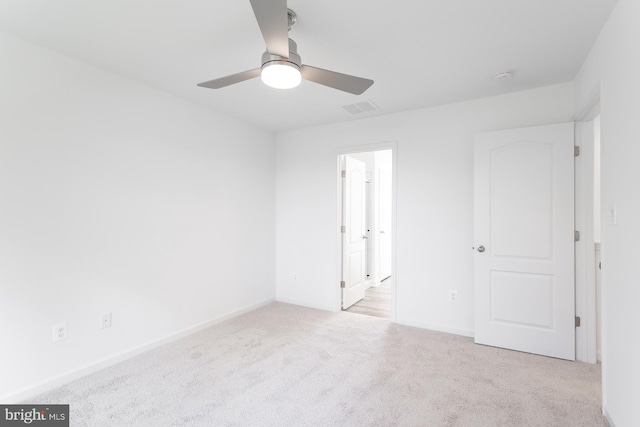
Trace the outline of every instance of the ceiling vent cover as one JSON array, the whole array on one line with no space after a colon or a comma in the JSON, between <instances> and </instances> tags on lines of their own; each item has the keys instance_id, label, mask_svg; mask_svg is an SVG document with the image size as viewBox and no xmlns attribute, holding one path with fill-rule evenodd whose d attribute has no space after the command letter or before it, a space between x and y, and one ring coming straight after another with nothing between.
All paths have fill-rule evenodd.
<instances>
[{"instance_id":1,"label":"ceiling vent cover","mask_svg":"<svg viewBox=\"0 0 640 427\"><path fill-rule=\"evenodd\" d=\"M342 107L347 111L352 114L359 114L379 110L379 107L371 101L364 101L353 104L345 105Z\"/></svg>"}]
</instances>

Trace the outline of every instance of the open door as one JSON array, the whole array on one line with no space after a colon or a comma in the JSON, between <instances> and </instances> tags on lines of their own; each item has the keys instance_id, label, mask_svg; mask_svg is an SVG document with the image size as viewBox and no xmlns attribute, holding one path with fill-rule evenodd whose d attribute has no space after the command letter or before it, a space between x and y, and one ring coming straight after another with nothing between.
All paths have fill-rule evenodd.
<instances>
[{"instance_id":1,"label":"open door","mask_svg":"<svg viewBox=\"0 0 640 427\"><path fill-rule=\"evenodd\" d=\"M574 123L559 124L478 134L475 139L474 162L475 274L475 343L500 347L571 360L575 360L574 233Z\"/></svg>"},{"instance_id":2,"label":"open door","mask_svg":"<svg viewBox=\"0 0 640 427\"><path fill-rule=\"evenodd\" d=\"M343 184L342 199L342 213L343 217L342 240L343 255L342 270L342 310L346 309L360 300L364 298L366 289L366 202L366 168L363 162L348 156L343 156L342 180Z\"/></svg>"}]
</instances>

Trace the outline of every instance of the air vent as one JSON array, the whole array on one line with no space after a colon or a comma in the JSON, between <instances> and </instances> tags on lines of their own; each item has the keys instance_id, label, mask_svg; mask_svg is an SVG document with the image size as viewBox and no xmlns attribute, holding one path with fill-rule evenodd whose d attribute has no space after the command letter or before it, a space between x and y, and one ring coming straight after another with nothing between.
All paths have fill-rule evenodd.
<instances>
[{"instance_id":1,"label":"air vent","mask_svg":"<svg viewBox=\"0 0 640 427\"><path fill-rule=\"evenodd\" d=\"M376 104L371 101L364 101L353 104L345 105L342 107L347 111L352 114L359 114L379 110L379 108Z\"/></svg>"},{"instance_id":2,"label":"air vent","mask_svg":"<svg viewBox=\"0 0 640 427\"><path fill-rule=\"evenodd\" d=\"M358 108L356 104L350 104L348 105L344 105L343 108L350 113L355 115L363 112L360 108Z\"/></svg>"}]
</instances>

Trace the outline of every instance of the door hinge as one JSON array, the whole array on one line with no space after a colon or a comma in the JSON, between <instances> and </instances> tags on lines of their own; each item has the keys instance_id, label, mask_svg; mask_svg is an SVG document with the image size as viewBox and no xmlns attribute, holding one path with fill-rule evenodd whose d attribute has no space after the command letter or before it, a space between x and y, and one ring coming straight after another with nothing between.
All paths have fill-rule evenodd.
<instances>
[{"instance_id":1,"label":"door hinge","mask_svg":"<svg viewBox=\"0 0 640 427\"><path fill-rule=\"evenodd\" d=\"M344 178L346 177L346 171L344 170L342 171L341 172L341 177Z\"/></svg>"},{"instance_id":2,"label":"door hinge","mask_svg":"<svg viewBox=\"0 0 640 427\"><path fill-rule=\"evenodd\" d=\"M575 230L574 238L576 242L580 241L581 235L580 236L580 231Z\"/></svg>"},{"instance_id":3,"label":"door hinge","mask_svg":"<svg viewBox=\"0 0 640 427\"><path fill-rule=\"evenodd\" d=\"M342 233L346 233L346 226L342 225L340 229L341 234Z\"/></svg>"},{"instance_id":4,"label":"door hinge","mask_svg":"<svg viewBox=\"0 0 640 427\"><path fill-rule=\"evenodd\" d=\"M340 283L340 287L343 288L347 287L346 286L346 285L345 281L341 281Z\"/></svg>"},{"instance_id":5,"label":"door hinge","mask_svg":"<svg viewBox=\"0 0 640 427\"><path fill-rule=\"evenodd\" d=\"M575 318L575 327L580 327L581 325L581 318L577 316Z\"/></svg>"},{"instance_id":6,"label":"door hinge","mask_svg":"<svg viewBox=\"0 0 640 427\"><path fill-rule=\"evenodd\" d=\"M580 146L574 146L574 156L576 157L580 156Z\"/></svg>"}]
</instances>

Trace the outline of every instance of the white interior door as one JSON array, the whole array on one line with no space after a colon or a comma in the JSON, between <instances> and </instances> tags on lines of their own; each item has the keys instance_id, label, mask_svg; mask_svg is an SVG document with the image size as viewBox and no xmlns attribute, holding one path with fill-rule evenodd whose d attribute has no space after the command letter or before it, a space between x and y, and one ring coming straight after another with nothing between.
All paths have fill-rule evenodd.
<instances>
[{"instance_id":1,"label":"white interior door","mask_svg":"<svg viewBox=\"0 0 640 427\"><path fill-rule=\"evenodd\" d=\"M343 247L343 268L342 309L346 309L364 297L366 288L366 168L364 163L349 156L344 156L343 193L343 223L344 227L342 235Z\"/></svg>"},{"instance_id":2,"label":"white interior door","mask_svg":"<svg viewBox=\"0 0 640 427\"><path fill-rule=\"evenodd\" d=\"M483 344L567 359L575 361L574 271L574 128L573 122L553 125L476 134L474 156L475 275L475 343Z\"/></svg>"}]
</instances>

